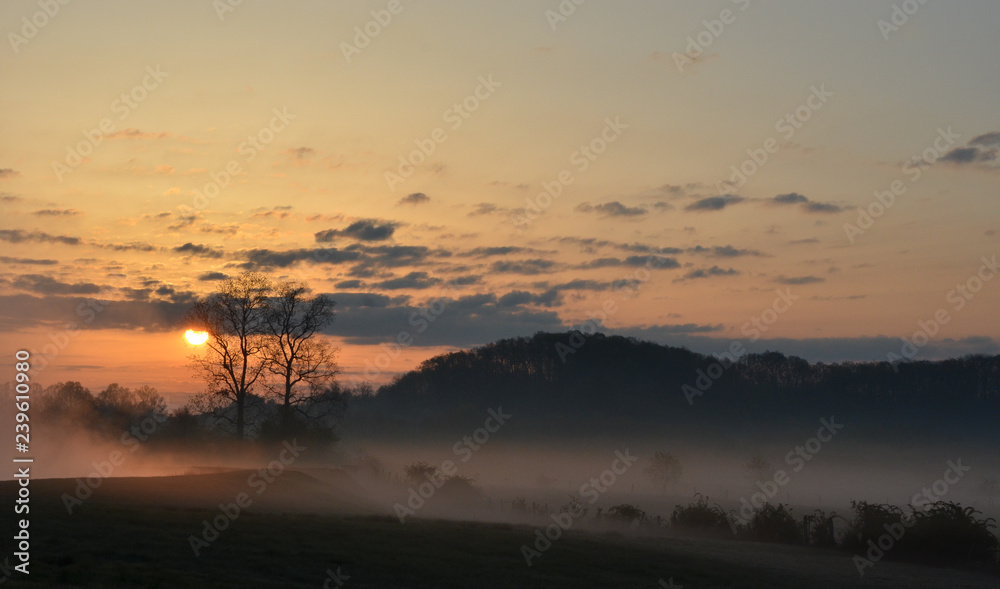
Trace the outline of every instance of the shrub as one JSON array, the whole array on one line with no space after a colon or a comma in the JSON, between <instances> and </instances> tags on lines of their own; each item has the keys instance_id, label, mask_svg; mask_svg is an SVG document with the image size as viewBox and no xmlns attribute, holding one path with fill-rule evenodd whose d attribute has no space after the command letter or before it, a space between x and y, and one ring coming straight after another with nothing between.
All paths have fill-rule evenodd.
<instances>
[{"instance_id":1,"label":"shrub","mask_svg":"<svg viewBox=\"0 0 1000 589\"><path fill-rule=\"evenodd\" d=\"M970 507L963 508L959 503L940 501L926 505L920 511L910 505L910 513L905 513L900 508L888 505L874 504L862 502L851 502L856 514L844 546L859 553L868 549L870 541L877 545L880 537L890 534L894 541L891 548L885 551L885 559L917 561L944 565L965 564L978 562L992 563L996 560L1000 542L990 529L996 527L994 518L977 518L978 511ZM895 539L890 530L899 530L902 525L903 532Z\"/></svg>"},{"instance_id":2,"label":"shrub","mask_svg":"<svg viewBox=\"0 0 1000 589\"><path fill-rule=\"evenodd\" d=\"M725 512L721 507L709 505L707 497L696 494L696 500L685 507L677 505L670 516L671 525L692 530L713 531L729 531L729 521Z\"/></svg>"},{"instance_id":3,"label":"shrub","mask_svg":"<svg viewBox=\"0 0 1000 589\"><path fill-rule=\"evenodd\" d=\"M608 517L623 523L630 524L637 521L642 522L646 517L646 513L636 506L629 504L619 504L608 509Z\"/></svg>"},{"instance_id":4,"label":"shrub","mask_svg":"<svg viewBox=\"0 0 1000 589\"><path fill-rule=\"evenodd\" d=\"M787 505L781 504L773 505L766 503L761 507L754 510L754 514L747 525L747 532L752 539L764 542L773 542L794 544L802 543L803 536L799 526Z\"/></svg>"}]
</instances>

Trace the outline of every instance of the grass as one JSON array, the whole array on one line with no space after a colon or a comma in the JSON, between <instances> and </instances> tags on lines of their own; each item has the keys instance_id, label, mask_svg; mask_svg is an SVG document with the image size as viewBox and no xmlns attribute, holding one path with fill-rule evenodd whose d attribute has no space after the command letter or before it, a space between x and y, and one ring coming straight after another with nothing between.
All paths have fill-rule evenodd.
<instances>
[{"instance_id":1,"label":"grass","mask_svg":"<svg viewBox=\"0 0 1000 589\"><path fill-rule=\"evenodd\" d=\"M37 587L154 588L190 587L246 589L280 587L322 587L329 568L351 576L344 587L369 588L507 588L524 587L565 588L657 588L662 577L689 588L736 587L755 589L789 587L980 587L996 589L1000 582L976 573L881 563L863 581L882 580L878 585L863 585L848 555L804 547L766 545L719 540L679 538L636 538L617 533L597 534L570 530L528 568L521 554L521 545L533 543L535 527L518 525L410 519L403 526L394 517L249 512L241 515L196 559L188 543L188 535L201 533L202 521L219 514L210 508L175 505L158 497L154 504L100 492L69 516L60 501L61 487L56 481L42 482L31 490L31 575L15 574L15 586ZM13 530L14 522L9 513L0 517L3 530ZM13 485L0 483L4 496L12 496ZM157 479L144 479L156 486Z\"/></svg>"}]
</instances>

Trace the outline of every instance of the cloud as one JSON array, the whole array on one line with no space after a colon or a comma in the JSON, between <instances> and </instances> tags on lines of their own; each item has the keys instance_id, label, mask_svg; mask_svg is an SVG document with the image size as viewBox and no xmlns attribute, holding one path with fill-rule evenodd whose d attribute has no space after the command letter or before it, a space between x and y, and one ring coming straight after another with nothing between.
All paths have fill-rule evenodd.
<instances>
[{"instance_id":1,"label":"cloud","mask_svg":"<svg viewBox=\"0 0 1000 589\"><path fill-rule=\"evenodd\" d=\"M648 265L656 269L670 269L680 267L680 263L674 258L655 255L633 255L623 259L615 257L605 257L593 259L576 266L577 269L593 269L609 267L619 267L623 266L634 267L640 267Z\"/></svg>"},{"instance_id":2,"label":"cloud","mask_svg":"<svg viewBox=\"0 0 1000 589\"><path fill-rule=\"evenodd\" d=\"M10 168L0 168L0 179L6 179L14 177L19 175L19 172Z\"/></svg>"},{"instance_id":3,"label":"cloud","mask_svg":"<svg viewBox=\"0 0 1000 589\"><path fill-rule=\"evenodd\" d=\"M338 282L334 285L338 288L351 289L355 289L364 287L364 282L360 280L352 279Z\"/></svg>"},{"instance_id":4,"label":"cloud","mask_svg":"<svg viewBox=\"0 0 1000 589\"><path fill-rule=\"evenodd\" d=\"M426 203L430 201L430 197L423 193L412 193L408 195L401 198L397 204L400 205L417 205Z\"/></svg>"},{"instance_id":5,"label":"cloud","mask_svg":"<svg viewBox=\"0 0 1000 589\"><path fill-rule=\"evenodd\" d=\"M0 256L0 262L8 264L40 265L58 265L58 260L46 259L19 258L4 256Z\"/></svg>"},{"instance_id":6,"label":"cloud","mask_svg":"<svg viewBox=\"0 0 1000 589\"><path fill-rule=\"evenodd\" d=\"M703 198L692 203L687 206L685 210L692 211L716 211L721 210L729 206L743 202L745 199L737 195L727 194L726 195Z\"/></svg>"},{"instance_id":7,"label":"cloud","mask_svg":"<svg viewBox=\"0 0 1000 589\"><path fill-rule=\"evenodd\" d=\"M308 157L312 157L316 153L314 149L309 147L300 147L296 148L290 148L285 151L297 159L304 159Z\"/></svg>"},{"instance_id":8,"label":"cloud","mask_svg":"<svg viewBox=\"0 0 1000 589\"><path fill-rule=\"evenodd\" d=\"M774 197L773 202L780 204L796 204L809 202L809 199L803 195L796 193L790 193L786 194L781 194Z\"/></svg>"},{"instance_id":9,"label":"cloud","mask_svg":"<svg viewBox=\"0 0 1000 589\"><path fill-rule=\"evenodd\" d=\"M376 288L387 290L410 289L425 289L430 288L440 283L440 280L430 277L426 272L414 271L404 276L383 281L375 284Z\"/></svg>"},{"instance_id":10,"label":"cloud","mask_svg":"<svg viewBox=\"0 0 1000 589\"><path fill-rule=\"evenodd\" d=\"M957 148L942 156L941 161L948 162L959 165L987 164L992 167L1000 167L1000 132L990 132L973 138L966 146Z\"/></svg>"},{"instance_id":11,"label":"cloud","mask_svg":"<svg viewBox=\"0 0 1000 589\"><path fill-rule=\"evenodd\" d=\"M364 246L356 244L346 247L346 251L355 251L363 253L368 263L394 267L419 264L432 257L446 257L452 255L446 250L433 250L424 246L392 245L394 246Z\"/></svg>"},{"instance_id":12,"label":"cloud","mask_svg":"<svg viewBox=\"0 0 1000 589\"><path fill-rule=\"evenodd\" d=\"M138 129L132 128L128 128L117 132L109 134L105 136L108 139L161 139L170 137L172 135L167 132L144 132Z\"/></svg>"},{"instance_id":13,"label":"cloud","mask_svg":"<svg viewBox=\"0 0 1000 589\"><path fill-rule=\"evenodd\" d=\"M653 341L666 336L709 333L721 331L725 328L722 324L711 325L705 324L685 323L687 324L666 324L611 330L613 333L635 337L641 339Z\"/></svg>"},{"instance_id":14,"label":"cloud","mask_svg":"<svg viewBox=\"0 0 1000 589\"><path fill-rule=\"evenodd\" d=\"M535 275L552 271L556 266L555 262L549 260L539 259L526 259L528 260L496 262L491 265L491 271L498 273L521 274L528 275Z\"/></svg>"},{"instance_id":15,"label":"cloud","mask_svg":"<svg viewBox=\"0 0 1000 589\"><path fill-rule=\"evenodd\" d=\"M533 252L533 249L516 246L495 246L493 247L481 247L475 248L464 253L463 255L478 257L503 256L518 253Z\"/></svg>"},{"instance_id":16,"label":"cloud","mask_svg":"<svg viewBox=\"0 0 1000 589\"><path fill-rule=\"evenodd\" d=\"M318 243L330 243L337 237L346 237L364 241L382 241L391 238L399 223L388 221L381 221L377 219L363 219L352 223L344 229L331 229L315 233L315 238Z\"/></svg>"},{"instance_id":17,"label":"cloud","mask_svg":"<svg viewBox=\"0 0 1000 589\"><path fill-rule=\"evenodd\" d=\"M680 267L680 263L674 258L670 258L661 256L629 256L624 260L625 265L630 266L637 267L649 265L657 269L668 269Z\"/></svg>"},{"instance_id":18,"label":"cloud","mask_svg":"<svg viewBox=\"0 0 1000 589\"><path fill-rule=\"evenodd\" d=\"M470 285L479 284L482 280L482 276L470 275L463 275L450 280L449 279L449 283L458 286L466 286Z\"/></svg>"},{"instance_id":19,"label":"cloud","mask_svg":"<svg viewBox=\"0 0 1000 589\"><path fill-rule=\"evenodd\" d=\"M39 216L75 216L82 213L77 209L43 209L32 212L31 214Z\"/></svg>"},{"instance_id":20,"label":"cloud","mask_svg":"<svg viewBox=\"0 0 1000 589\"><path fill-rule=\"evenodd\" d=\"M240 251L239 255L248 261L240 266L247 269L259 268L285 268L302 261L311 261L317 263L335 264L360 260L362 256L361 252L340 250L336 248L304 249L283 250L257 249Z\"/></svg>"},{"instance_id":21,"label":"cloud","mask_svg":"<svg viewBox=\"0 0 1000 589\"><path fill-rule=\"evenodd\" d=\"M33 274L18 276L12 283L12 287L44 295L68 295L95 294L101 292L101 287L93 283L79 283L73 284L62 282L48 276Z\"/></svg>"},{"instance_id":22,"label":"cloud","mask_svg":"<svg viewBox=\"0 0 1000 589\"><path fill-rule=\"evenodd\" d=\"M748 249L742 249L736 248L730 245L724 246L714 246L708 247L700 246L696 246L686 249L688 253L709 255L711 257L722 257L727 258L747 256L761 256L765 255L756 250Z\"/></svg>"},{"instance_id":23,"label":"cloud","mask_svg":"<svg viewBox=\"0 0 1000 589\"><path fill-rule=\"evenodd\" d=\"M662 248L640 243L634 243L632 244L599 239L595 238L583 238L567 236L551 238L549 241L555 241L561 243L566 243L579 245L585 253L592 253L602 247L609 247L623 251L640 253L653 252L667 255L683 253L684 250L678 248L662 247Z\"/></svg>"},{"instance_id":24,"label":"cloud","mask_svg":"<svg viewBox=\"0 0 1000 589\"><path fill-rule=\"evenodd\" d=\"M60 243L68 245L81 245L81 238L59 235L53 235L39 231L28 232L20 229L11 230L4 229L0 231L0 240L7 241L11 243L37 242L56 243Z\"/></svg>"},{"instance_id":25,"label":"cloud","mask_svg":"<svg viewBox=\"0 0 1000 589\"><path fill-rule=\"evenodd\" d=\"M595 205L591 205L586 202L580 204L574 209L579 212L589 213L594 212L609 217L626 217L641 216L646 214L647 210L640 207L629 207L617 201L612 201L606 203Z\"/></svg>"},{"instance_id":26,"label":"cloud","mask_svg":"<svg viewBox=\"0 0 1000 589\"><path fill-rule=\"evenodd\" d=\"M521 290L511 291L503 295L497 300L497 304L501 307L514 307L522 305L537 305L547 307L551 307L561 303L561 297L558 291L553 288L540 294L534 294L530 292Z\"/></svg>"},{"instance_id":27,"label":"cloud","mask_svg":"<svg viewBox=\"0 0 1000 589\"><path fill-rule=\"evenodd\" d=\"M775 196L770 202L779 205L801 205L802 210L807 212L822 213L836 213L845 210L843 207L828 203L822 203L813 201L801 194L792 192L794 193L780 194Z\"/></svg>"},{"instance_id":28,"label":"cloud","mask_svg":"<svg viewBox=\"0 0 1000 589\"><path fill-rule=\"evenodd\" d=\"M675 280L674 282L679 282L685 280L700 279L721 276L731 276L740 274L740 272L732 268L726 269L720 268L719 266L713 265L712 267L693 270L688 272L681 278Z\"/></svg>"},{"instance_id":29,"label":"cloud","mask_svg":"<svg viewBox=\"0 0 1000 589\"><path fill-rule=\"evenodd\" d=\"M578 279L552 286L552 290L560 291L569 290L578 290L601 291L612 287L612 283L600 281L582 279Z\"/></svg>"},{"instance_id":30,"label":"cloud","mask_svg":"<svg viewBox=\"0 0 1000 589\"><path fill-rule=\"evenodd\" d=\"M810 275L806 276L789 277L781 276L775 279L775 282L785 285L803 285L824 282L825 278Z\"/></svg>"},{"instance_id":31,"label":"cloud","mask_svg":"<svg viewBox=\"0 0 1000 589\"><path fill-rule=\"evenodd\" d=\"M12 195L4 193L0 193L0 202L8 203L19 202L23 200L23 199L17 196Z\"/></svg>"},{"instance_id":32,"label":"cloud","mask_svg":"<svg viewBox=\"0 0 1000 589\"><path fill-rule=\"evenodd\" d=\"M494 294L475 294L452 298L434 299L443 311L425 325L423 315L431 301L410 304L391 300L383 295L366 295L351 293L335 293L329 296L335 300L340 311L336 324L329 328L329 332L343 338L350 345L372 345L394 341L403 331L411 335L414 346L474 346L509 337L515 337L540 331L565 331L566 327L554 311L529 309L517 306L503 307ZM375 305L359 306L358 301L366 297Z\"/></svg>"},{"instance_id":33,"label":"cloud","mask_svg":"<svg viewBox=\"0 0 1000 589\"><path fill-rule=\"evenodd\" d=\"M221 251L204 245L188 242L182 245L174 247L173 251L183 254L195 255L203 257L216 258L220 258L224 255Z\"/></svg>"},{"instance_id":34,"label":"cloud","mask_svg":"<svg viewBox=\"0 0 1000 589\"><path fill-rule=\"evenodd\" d=\"M504 211L493 203L482 202L477 204L474 209L467 214L468 217L482 216Z\"/></svg>"},{"instance_id":35,"label":"cloud","mask_svg":"<svg viewBox=\"0 0 1000 589\"><path fill-rule=\"evenodd\" d=\"M206 272L198 276L198 281L219 281L226 280L230 277L226 274L221 272L213 271L211 272Z\"/></svg>"}]
</instances>

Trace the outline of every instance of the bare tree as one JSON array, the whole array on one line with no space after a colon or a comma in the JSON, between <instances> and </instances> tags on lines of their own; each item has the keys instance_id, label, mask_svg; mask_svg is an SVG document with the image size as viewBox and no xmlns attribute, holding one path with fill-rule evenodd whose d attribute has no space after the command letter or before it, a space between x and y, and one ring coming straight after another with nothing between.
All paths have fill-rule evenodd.
<instances>
[{"instance_id":1,"label":"bare tree","mask_svg":"<svg viewBox=\"0 0 1000 589\"><path fill-rule=\"evenodd\" d=\"M235 426L237 438L245 438L247 399L268 365L266 350L268 302L272 289L271 283L263 274L247 271L224 282L219 292L195 304L188 313L187 322L192 328L206 331L209 335L204 356L194 355L189 357L207 384L209 393L225 399L235 406Z\"/></svg>"},{"instance_id":2,"label":"bare tree","mask_svg":"<svg viewBox=\"0 0 1000 589\"><path fill-rule=\"evenodd\" d=\"M326 341L315 337L319 332L333 321L335 302L325 295L307 298L308 289L303 283L286 282L279 285L266 314L266 327L269 337L267 370L278 379L272 391L280 399L282 428L287 432L294 422L293 409L298 409L308 418L318 420L336 409L336 387L333 382L338 370L335 360L337 350Z\"/></svg>"},{"instance_id":3,"label":"bare tree","mask_svg":"<svg viewBox=\"0 0 1000 589\"><path fill-rule=\"evenodd\" d=\"M762 481L772 476L774 470L771 465L761 453L755 453L743 467L746 476L751 482Z\"/></svg>"},{"instance_id":4,"label":"bare tree","mask_svg":"<svg viewBox=\"0 0 1000 589\"><path fill-rule=\"evenodd\" d=\"M664 451L656 451L650 460L649 464L645 467L644 472L651 482L659 486L664 490L670 485L680 480L683 470L680 461L671 453Z\"/></svg>"}]
</instances>

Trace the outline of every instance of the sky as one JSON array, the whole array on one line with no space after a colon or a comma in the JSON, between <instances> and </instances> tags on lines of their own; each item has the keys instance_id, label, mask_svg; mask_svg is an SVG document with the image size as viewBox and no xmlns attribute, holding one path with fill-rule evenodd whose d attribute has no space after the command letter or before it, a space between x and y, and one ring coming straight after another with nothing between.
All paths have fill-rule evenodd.
<instances>
[{"instance_id":1,"label":"sky","mask_svg":"<svg viewBox=\"0 0 1000 589\"><path fill-rule=\"evenodd\" d=\"M738 341L752 351L778 350L814 361L925 359L998 352L996 259L1000 251L1000 122L997 109L1000 5L992 2L849 2L510 0L505 2L180 0L164 3L124 1L9 0L0 5L0 70L0 252L0 342L9 358L20 348L34 351L38 382L78 380L96 391L110 383L156 386L175 405L204 388L189 368L181 318L189 305L243 270L258 270L277 280L300 280L337 301L337 318L326 336L339 347L344 377L381 383L439 353L539 331L598 330L719 354Z\"/></svg>"}]
</instances>

